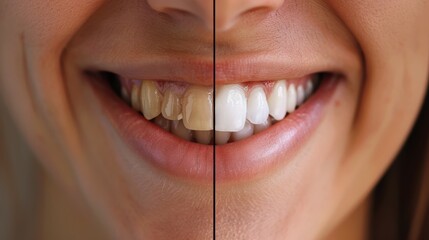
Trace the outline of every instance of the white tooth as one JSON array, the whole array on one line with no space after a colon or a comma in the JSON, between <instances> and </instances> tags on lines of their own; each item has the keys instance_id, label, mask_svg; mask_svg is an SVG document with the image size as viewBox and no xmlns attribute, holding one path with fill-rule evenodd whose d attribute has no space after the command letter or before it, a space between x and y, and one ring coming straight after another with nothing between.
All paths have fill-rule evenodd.
<instances>
[{"instance_id":1,"label":"white tooth","mask_svg":"<svg viewBox=\"0 0 429 240\"><path fill-rule=\"evenodd\" d=\"M297 101L297 96L296 89L294 85L295 84L290 84L288 90L287 96L288 94L287 107L287 111L290 113L292 113L295 109Z\"/></svg>"},{"instance_id":2,"label":"white tooth","mask_svg":"<svg viewBox=\"0 0 429 240\"><path fill-rule=\"evenodd\" d=\"M297 104L298 106L302 104L303 103L305 99L305 95L303 87L300 84L297 89Z\"/></svg>"},{"instance_id":3,"label":"white tooth","mask_svg":"<svg viewBox=\"0 0 429 240\"><path fill-rule=\"evenodd\" d=\"M162 116L163 115L161 115L157 116L154 120L154 123L160 127L167 131L170 131L170 121Z\"/></svg>"},{"instance_id":4,"label":"white tooth","mask_svg":"<svg viewBox=\"0 0 429 240\"><path fill-rule=\"evenodd\" d=\"M254 134L256 134L270 127L272 124L271 118L267 118L264 122L265 123L254 125Z\"/></svg>"},{"instance_id":5,"label":"white tooth","mask_svg":"<svg viewBox=\"0 0 429 240\"><path fill-rule=\"evenodd\" d=\"M255 124L259 124L264 122L267 118L269 114L269 108L265 93L265 92L262 86L255 86L251 91L248 97L247 102L247 118L251 123Z\"/></svg>"},{"instance_id":6,"label":"white tooth","mask_svg":"<svg viewBox=\"0 0 429 240\"><path fill-rule=\"evenodd\" d=\"M233 132L231 136L232 141L238 141L248 137L252 136L254 132L254 125L248 121L247 120L243 129L237 132Z\"/></svg>"},{"instance_id":7,"label":"white tooth","mask_svg":"<svg viewBox=\"0 0 429 240\"><path fill-rule=\"evenodd\" d=\"M246 118L247 104L245 93L243 89L240 85L234 84L221 86L216 92L215 113L215 131L226 131L233 132L240 131L244 126Z\"/></svg>"},{"instance_id":8,"label":"white tooth","mask_svg":"<svg viewBox=\"0 0 429 240\"><path fill-rule=\"evenodd\" d=\"M197 142L201 144L209 144L211 142L213 131L194 131L194 135Z\"/></svg>"},{"instance_id":9,"label":"white tooth","mask_svg":"<svg viewBox=\"0 0 429 240\"><path fill-rule=\"evenodd\" d=\"M285 117L287 109L287 99L288 101L287 95L286 82L285 80L281 80L276 82L268 100L269 109L269 113L274 119L279 120L283 119Z\"/></svg>"},{"instance_id":10,"label":"white tooth","mask_svg":"<svg viewBox=\"0 0 429 240\"><path fill-rule=\"evenodd\" d=\"M221 132L215 131L215 143L218 145L226 144L228 142L231 135L231 133L229 132Z\"/></svg>"},{"instance_id":11,"label":"white tooth","mask_svg":"<svg viewBox=\"0 0 429 240\"><path fill-rule=\"evenodd\" d=\"M309 80L306 85L305 90L305 99L306 99L311 95L313 91L314 85L312 80Z\"/></svg>"},{"instance_id":12,"label":"white tooth","mask_svg":"<svg viewBox=\"0 0 429 240\"><path fill-rule=\"evenodd\" d=\"M131 105L133 109L137 111L141 111L140 96L140 83L136 83L132 85L131 92Z\"/></svg>"},{"instance_id":13,"label":"white tooth","mask_svg":"<svg viewBox=\"0 0 429 240\"><path fill-rule=\"evenodd\" d=\"M175 135L185 140L190 141L192 138L192 131L187 129L183 124L184 123L180 120L176 120L171 122L171 132Z\"/></svg>"}]
</instances>

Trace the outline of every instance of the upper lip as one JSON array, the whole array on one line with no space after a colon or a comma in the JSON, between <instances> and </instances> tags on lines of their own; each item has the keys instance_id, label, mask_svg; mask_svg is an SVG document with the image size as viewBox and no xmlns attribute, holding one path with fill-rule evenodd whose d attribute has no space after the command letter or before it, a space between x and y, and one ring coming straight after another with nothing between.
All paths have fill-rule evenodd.
<instances>
[{"instance_id":1,"label":"upper lip","mask_svg":"<svg viewBox=\"0 0 429 240\"><path fill-rule=\"evenodd\" d=\"M154 57L143 57L137 60L116 62L108 61L104 63L100 61L98 65L91 65L90 69L100 70L112 72L126 78L144 80L179 81L199 85L212 86L215 78L216 84L227 84L260 81L301 78L319 72L334 72L343 75L348 78L350 74L355 74L353 70L357 65L355 56L345 51L339 52L337 50L337 54L325 54L321 52L309 54L308 57L304 55L298 57L285 54L281 56L257 54L248 54L216 58L214 64L213 56L204 58L200 57L166 55Z\"/></svg>"}]
</instances>

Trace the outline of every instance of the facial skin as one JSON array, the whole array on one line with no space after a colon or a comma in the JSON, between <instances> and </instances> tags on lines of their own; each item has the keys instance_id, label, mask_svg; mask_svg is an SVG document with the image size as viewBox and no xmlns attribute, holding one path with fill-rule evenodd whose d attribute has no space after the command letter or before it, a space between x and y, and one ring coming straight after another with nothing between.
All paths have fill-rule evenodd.
<instances>
[{"instance_id":1,"label":"facial skin","mask_svg":"<svg viewBox=\"0 0 429 240\"><path fill-rule=\"evenodd\" d=\"M19 127L43 165L70 195L87 200L99 220L106 224L115 237L123 239L208 239L212 238L213 186L211 182L192 181L171 176L141 159L118 134L82 73L84 67L112 65L116 62L135 64L153 58L191 56L202 61L213 61L213 30L216 34L216 61L225 62L245 56L261 56L265 59L278 59L279 55L286 61L304 63L314 61L323 63L335 58L340 72L346 77L332 98L319 127L303 145L298 146L295 154L272 170L242 181L219 182L216 186L216 236L220 239L316 239L328 235L364 200L391 162L412 126L425 93L428 77L429 55L429 1L302 1L216 0L216 28L213 29L213 2L200 0L126 1L58 1L54 2L40 1L1 1L0 6L0 94ZM223 80L232 78L227 70L218 74Z\"/></svg>"}]
</instances>

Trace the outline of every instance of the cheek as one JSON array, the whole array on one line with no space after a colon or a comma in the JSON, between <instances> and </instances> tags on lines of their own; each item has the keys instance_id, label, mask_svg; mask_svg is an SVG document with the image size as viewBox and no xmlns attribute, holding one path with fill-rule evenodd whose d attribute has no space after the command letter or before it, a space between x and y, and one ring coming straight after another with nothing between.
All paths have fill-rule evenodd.
<instances>
[{"instance_id":1,"label":"cheek","mask_svg":"<svg viewBox=\"0 0 429 240\"><path fill-rule=\"evenodd\" d=\"M352 13L348 15L344 14L345 21L357 37L362 49L365 61L366 69L363 85L360 105L355 122L353 142L350 147L350 156L360 156L365 161L357 161L368 165L371 160L371 166L379 172L390 162L408 133L417 114L425 93L427 81L429 50L429 32L427 28L429 18L426 13L429 8L429 3L417 2L413 4L398 1L394 1L382 6L374 2L363 3L358 6L351 6L350 10L344 9L343 13Z\"/></svg>"},{"instance_id":2,"label":"cheek","mask_svg":"<svg viewBox=\"0 0 429 240\"><path fill-rule=\"evenodd\" d=\"M427 26L429 15L426 14L429 9L428 1L416 1L412 4L404 1L375 2L371 1L343 3L342 1L332 1L332 5L356 38L361 48L365 66L365 74L362 87L359 106L357 111L350 143L343 157L343 164L338 174L339 187L336 191L338 197L335 203L342 207L342 211L336 213L336 220L342 217L369 192L395 157L410 130L417 115L424 96L427 84L429 51L429 32Z\"/></svg>"},{"instance_id":3,"label":"cheek","mask_svg":"<svg viewBox=\"0 0 429 240\"><path fill-rule=\"evenodd\" d=\"M26 41L26 46L42 54L53 53L59 54L69 39L88 18L103 2L103 0L98 0L82 1L84 0L72 1L62 0L53 2L40 0L31 2L20 0L22 1L13 1L13 3L3 3L2 12L9 23L13 22L15 31L19 32Z\"/></svg>"},{"instance_id":4,"label":"cheek","mask_svg":"<svg viewBox=\"0 0 429 240\"><path fill-rule=\"evenodd\" d=\"M0 46L0 94L18 126L43 164L60 178L67 182L72 182L67 176L71 175L66 165L56 160L64 157L64 142L70 141L64 135L65 129L70 128L67 119L71 114L67 111L67 103L61 66L61 56L63 47L80 26L97 7L102 1L57 1L53 2L49 1L0 1L0 34L2 38Z\"/></svg>"}]
</instances>

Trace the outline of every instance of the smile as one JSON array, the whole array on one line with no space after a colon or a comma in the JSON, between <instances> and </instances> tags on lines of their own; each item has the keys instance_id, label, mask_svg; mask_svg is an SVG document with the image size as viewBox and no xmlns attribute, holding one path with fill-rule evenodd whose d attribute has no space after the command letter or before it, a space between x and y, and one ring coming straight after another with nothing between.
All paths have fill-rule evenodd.
<instances>
[{"instance_id":1,"label":"smile","mask_svg":"<svg viewBox=\"0 0 429 240\"><path fill-rule=\"evenodd\" d=\"M135 80L117 76L121 87L120 94L123 100L129 104L134 110L141 113L143 117L174 135L187 141L191 141L202 144L213 144L220 145L239 141L247 138L262 131L291 114L311 96L317 87L322 74L316 74L299 79L258 82L259 83L228 84L217 86L214 97L213 87L191 85L178 82L143 80ZM213 127L213 98L216 103L215 116L215 127Z\"/></svg>"},{"instance_id":2,"label":"smile","mask_svg":"<svg viewBox=\"0 0 429 240\"><path fill-rule=\"evenodd\" d=\"M252 177L272 168L285 159L292 158L299 148L298 146L306 141L321 122L326 106L340 83L344 82L344 76L333 71L318 71L298 77L281 80L255 80L245 81L242 77L237 81L223 81L214 88L208 83L200 86L196 80L182 81L144 77L130 77L120 71L86 70L84 74L100 101L100 105L111 124L130 147L144 159L148 160L158 167L176 176L211 181L214 173L213 154L216 150L216 178L220 181Z\"/></svg>"}]
</instances>

